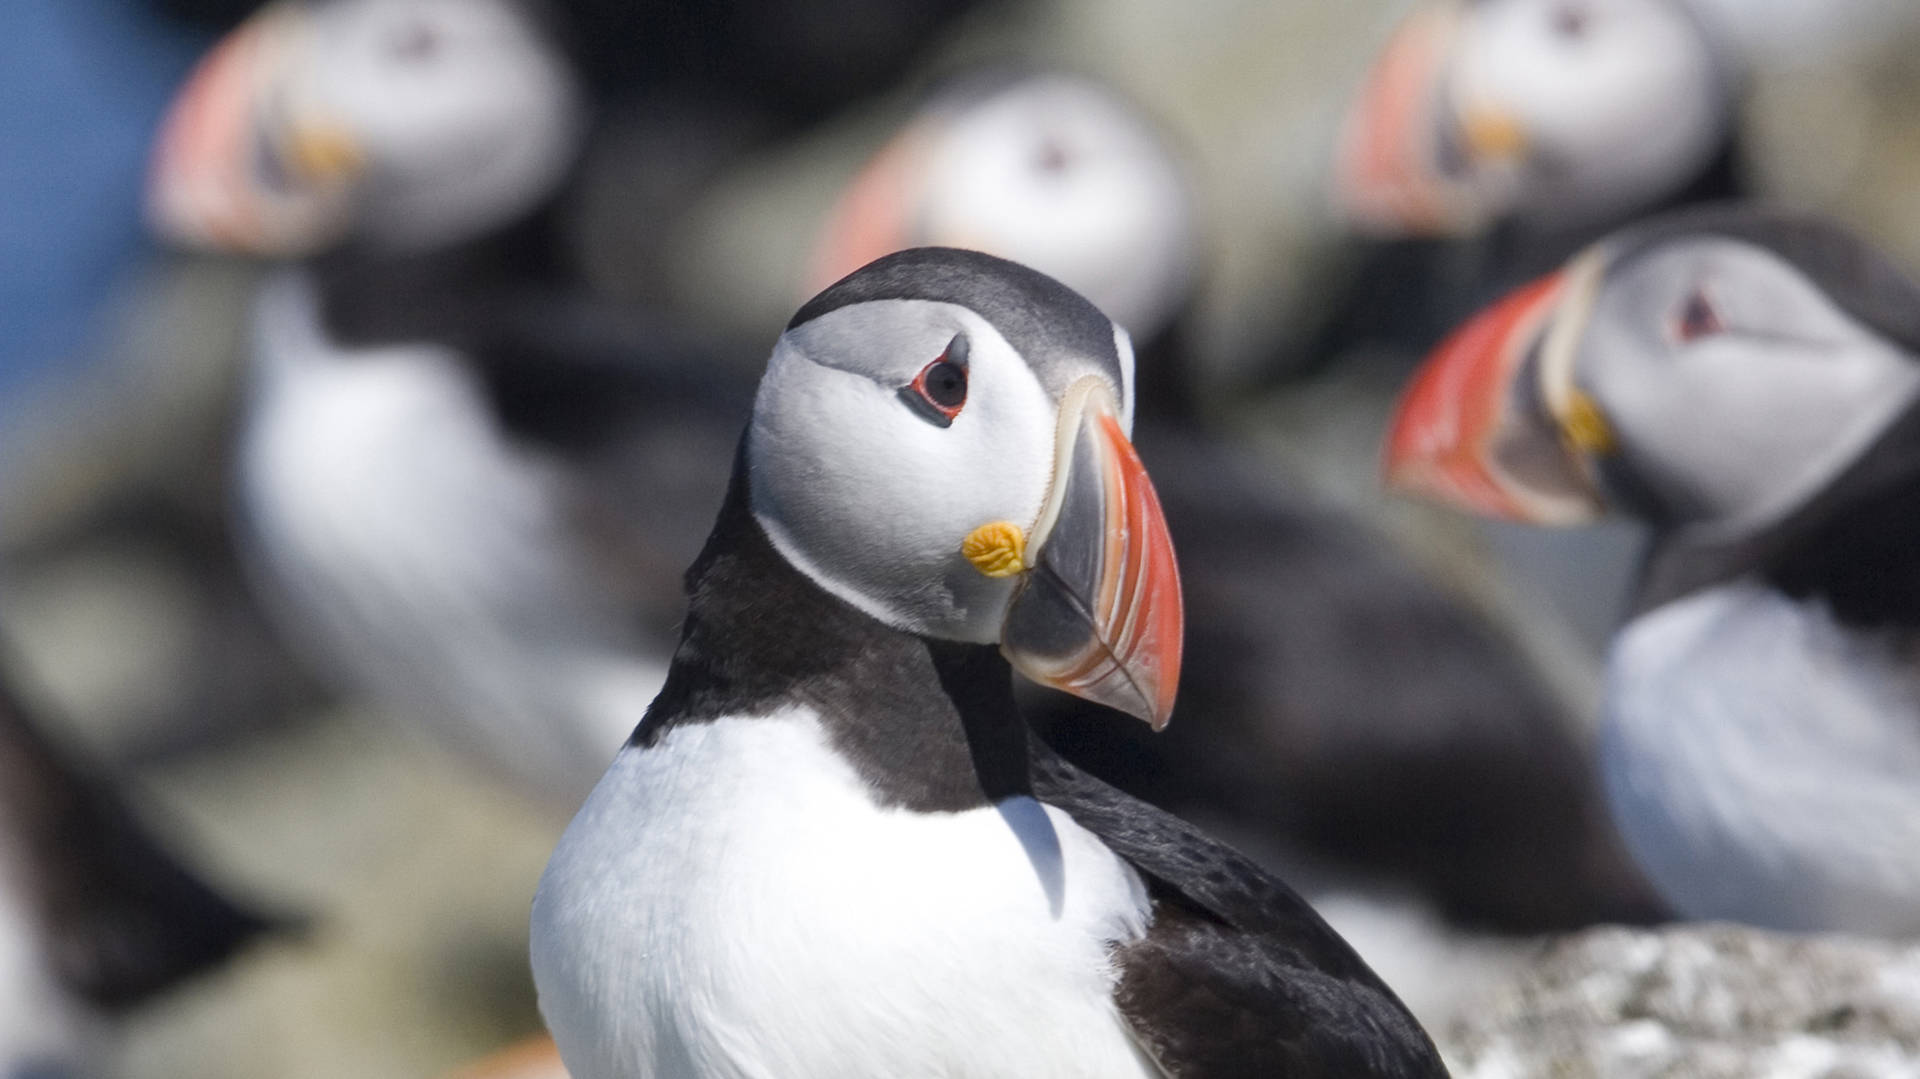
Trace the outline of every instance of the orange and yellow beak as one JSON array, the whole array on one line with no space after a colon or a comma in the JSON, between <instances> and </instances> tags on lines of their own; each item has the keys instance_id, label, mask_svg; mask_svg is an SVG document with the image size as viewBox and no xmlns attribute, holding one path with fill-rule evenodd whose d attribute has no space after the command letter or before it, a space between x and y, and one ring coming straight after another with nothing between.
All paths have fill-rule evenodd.
<instances>
[{"instance_id":1,"label":"orange and yellow beak","mask_svg":"<svg viewBox=\"0 0 1920 1079\"><path fill-rule=\"evenodd\" d=\"M1568 525L1592 520L1604 509L1596 478L1595 458L1609 449L1610 435L1592 402L1572 385L1573 334L1588 309L1598 264L1583 261L1515 291L1468 322L1435 350L1402 394L1386 440L1384 471L1388 487L1487 516L1539 524Z\"/></svg>"},{"instance_id":2,"label":"orange and yellow beak","mask_svg":"<svg viewBox=\"0 0 1920 1079\"><path fill-rule=\"evenodd\" d=\"M350 186L364 166L363 153L349 132L302 106L287 86L309 32L308 17L301 8L282 2L262 10L220 42L196 68L164 119L154 150L147 191L147 214L152 227L171 243L219 252L266 255L303 255L331 242L345 229Z\"/></svg>"},{"instance_id":3,"label":"orange and yellow beak","mask_svg":"<svg viewBox=\"0 0 1920 1079\"><path fill-rule=\"evenodd\" d=\"M1151 480L1122 428L1118 407L1102 382L1089 378L1074 386L1063 407L1053 483L1045 507L1024 545L1011 525L1010 540L1023 548L1001 566L1023 577L1002 627L1002 651L1017 670L1032 680L1135 716L1161 730L1174 706L1181 662L1184 624L1180 580L1167 525ZM984 572L994 573L982 544L969 536L968 557Z\"/></svg>"},{"instance_id":4,"label":"orange and yellow beak","mask_svg":"<svg viewBox=\"0 0 1920 1079\"><path fill-rule=\"evenodd\" d=\"M1448 93L1447 67L1468 10L1459 0L1440 0L1418 7L1396 31L1369 74L1341 129L1333 177L1337 210L1356 230L1384 236L1458 236L1478 231L1497 211L1494 181L1478 174L1485 166L1522 160L1528 149L1527 133L1516 119L1483 106L1461 107Z\"/></svg>"}]
</instances>

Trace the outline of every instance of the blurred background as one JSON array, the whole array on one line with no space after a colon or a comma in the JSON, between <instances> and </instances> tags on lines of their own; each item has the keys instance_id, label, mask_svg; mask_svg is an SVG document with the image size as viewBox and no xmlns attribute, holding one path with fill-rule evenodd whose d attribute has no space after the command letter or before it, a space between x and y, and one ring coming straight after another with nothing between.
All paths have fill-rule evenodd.
<instances>
[{"instance_id":1,"label":"blurred background","mask_svg":"<svg viewBox=\"0 0 1920 1079\"><path fill-rule=\"evenodd\" d=\"M1582 844L1565 866L1436 846L1429 780L1497 790L1449 836L1561 812L1539 808L1587 765L1604 643L1621 615L1639 538L1626 524L1564 534L1505 528L1387 498L1378 488L1378 443L1397 389L1419 357L1470 310L1636 215L1696 197L1761 196L1830 214L1920 270L1920 21L1900 3L1705 5L1690 13L1708 44L1651 113L1610 119L1610 138L1663 147L1646 172L1556 187L1455 159L1423 188L1380 131L1383 99L1417 111L1423 74L1409 28L1477 6L1208 0L753 0L507 4L547 53L516 74L513 30L481 26L493 67L439 94L500 97L505 134L537 135L495 206L408 158L406 86L355 55L364 0L281 1L275 15L314 8L307 30L251 34L241 63L191 72L259 6L242 0L12 0L0 21L0 607L5 675L59 757L130 806L155 843L273 925L224 963L136 1003L78 992L71 1024L84 1076L435 1076L540 1030L525 961L527 903L580 784L536 774L546 728L493 738L395 714L445 705L395 682L432 680L433 655L352 655L378 600L328 606L326 574L298 578L301 483L338 483L313 512L370 535L348 507L378 480L390 449L314 426L297 451L271 439L282 331L253 312L262 288L299 263L331 340L307 351L433 342L486 355L478 392L571 483L594 425L533 367L555 351L592 398L608 355L637 354L637 399L712 401L713 425L644 449L644 468L678 495L645 495L651 578L584 588L662 594L659 632L670 641L677 572L710 521L754 376L789 314L813 291L893 245L934 242L999 250L1066 278L1127 322L1142 350L1143 416L1160 409L1169 430L1168 475L1141 442L1162 490L1214 469L1194 438L1224 443L1281 528L1316 537L1310 567L1245 602L1248 633L1306 633L1322 647L1262 694L1339 699L1385 648L1453 683L1476 678L1446 647L1324 617L1304 631L1259 620L1303 591L1344 612L1338 565L1367 565L1370 618L1408 595L1460 622L1528 703L1527 731L1435 720L1430 738L1372 733L1304 706L1235 782L1269 791L1210 801L1155 770L1223 768L1249 737L1199 705L1175 718L1176 751L1103 742L1065 715L1057 728L1100 772L1180 807L1288 874L1440 1033L1548 932L1662 915L1582 809L1513 843ZM1040 175L1116 165L1059 206L1094 207L1085 224L992 171L997 153ZM190 153L277 177L265 195L238 194L231 175L155 192ZM430 56L466 40L403 20L375 57ZM209 100L254 77L267 87L234 135ZM395 418L391 447L438 438L435 413ZM1490 125L1454 153L1511 153L1512 129ZM443 130L494 138L456 105L437 102ZM485 248L487 275L460 261L490 228L518 244ZM1608 3L1555 5L1562 32ZM1238 559L1293 547L1250 531ZM449 153L478 189L494 164ZM1570 94L1564 126L1608 105ZM1012 183L1014 209L967 199ZM1576 129L1561 161L1576 174L1587 146ZM474 327L513 341L496 364ZM1069 87L1007 97L1056 71ZM507 495L488 521L526 509Z\"/></svg>"}]
</instances>

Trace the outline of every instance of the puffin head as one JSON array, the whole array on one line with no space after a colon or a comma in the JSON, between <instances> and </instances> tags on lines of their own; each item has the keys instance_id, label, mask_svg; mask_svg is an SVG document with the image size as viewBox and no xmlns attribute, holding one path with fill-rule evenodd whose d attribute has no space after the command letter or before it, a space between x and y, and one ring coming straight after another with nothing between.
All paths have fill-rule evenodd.
<instances>
[{"instance_id":1,"label":"puffin head","mask_svg":"<svg viewBox=\"0 0 1920 1079\"><path fill-rule=\"evenodd\" d=\"M809 287L820 288L883 254L916 246L948 246L989 252L1038 269L1081 293L1144 341L1170 322L1189 292L1197 246L1195 204L1177 159L1149 121L1113 91L1089 79L1063 73L994 71L962 79L934 96L858 175L832 213L814 254Z\"/></svg>"},{"instance_id":2,"label":"puffin head","mask_svg":"<svg viewBox=\"0 0 1920 1079\"><path fill-rule=\"evenodd\" d=\"M583 125L583 104L563 61L515 0L277 0L230 34L199 65L169 111L156 144L147 194L148 220L170 242L220 251L298 257L350 240L392 250L418 250L464 240L510 222L550 195L574 157Z\"/></svg>"},{"instance_id":3,"label":"puffin head","mask_svg":"<svg viewBox=\"0 0 1920 1079\"><path fill-rule=\"evenodd\" d=\"M1341 131L1334 181L1341 214L1360 230L1386 235L1460 236L1479 232L1498 220L1513 219L1543 227L1566 228L1612 220L1679 190L1701 172L1723 145L1732 122L1735 87L1719 49L1683 0L1426 0L1403 23L1373 68Z\"/></svg>"},{"instance_id":4,"label":"puffin head","mask_svg":"<svg viewBox=\"0 0 1920 1079\"><path fill-rule=\"evenodd\" d=\"M1920 292L1878 255L1844 232L1819 219L1752 207L1725 207L1677 215L1628 230L1590 248L1564 269L1519 290L1475 318L1439 347L1404 393L1388 439L1385 468L1391 485L1489 515L1546 524L1579 523L1615 506L1662 525L1742 535L1790 514L1831 482L1920 398Z\"/></svg>"},{"instance_id":5,"label":"puffin head","mask_svg":"<svg viewBox=\"0 0 1920 1079\"><path fill-rule=\"evenodd\" d=\"M1133 359L1128 335L1086 300L1044 274L975 252L923 247L883 257L828 288L800 309L777 342L758 392L745 446L751 511L779 554L831 594L887 625L928 638L998 645L1016 669L1035 680L1164 726L1172 707L1181 656L1182 610L1178 572L1157 497L1131 442Z\"/></svg>"}]
</instances>

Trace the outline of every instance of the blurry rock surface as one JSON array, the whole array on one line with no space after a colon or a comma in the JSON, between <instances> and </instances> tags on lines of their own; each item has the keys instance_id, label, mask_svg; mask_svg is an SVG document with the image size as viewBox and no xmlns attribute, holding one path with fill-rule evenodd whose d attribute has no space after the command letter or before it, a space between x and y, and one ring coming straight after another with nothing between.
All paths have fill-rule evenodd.
<instances>
[{"instance_id":1,"label":"blurry rock surface","mask_svg":"<svg viewBox=\"0 0 1920 1079\"><path fill-rule=\"evenodd\" d=\"M1446 1034L1448 1056L1457 1079L1517 1079L1547 1075L1562 1079L1784 1079L1789 1076L1904 1077L1920 1075L1920 944L1835 936L1788 936L1723 924L1706 924L1647 931L1607 927L1549 943L1520 978L1494 995Z\"/></svg>"}]
</instances>

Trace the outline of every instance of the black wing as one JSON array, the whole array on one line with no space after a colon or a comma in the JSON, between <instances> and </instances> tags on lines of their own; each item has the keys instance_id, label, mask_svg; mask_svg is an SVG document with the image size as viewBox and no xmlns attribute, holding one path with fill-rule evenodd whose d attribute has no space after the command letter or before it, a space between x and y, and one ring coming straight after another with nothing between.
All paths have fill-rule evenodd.
<instances>
[{"instance_id":1,"label":"black wing","mask_svg":"<svg viewBox=\"0 0 1920 1079\"><path fill-rule=\"evenodd\" d=\"M1065 811L1143 874L1151 892L1154 920L1145 938L1119 948L1116 1002L1143 1046L1173 1079L1250 1077L1385 1079L1446 1076L1438 1052L1406 1007L1337 933L1298 895L1242 856L1181 821L1083 774L1034 738L1032 776L1036 797Z\"/></svg>"},{"instance_id":2,"label":"black wing","mask_svg":"<svg viewBox=\"0 0 1920 1079\"><path fill-rule=\"evenodd\" d=\"M218 964L276 923L227 901L160 846L103 781L76 768L39 731L15 687L0 676L0 823L21 852L22 884L37 904L48 961L58 978L78 995L104 1008L131 1005Z\"/></svg>"}]
</instances>

